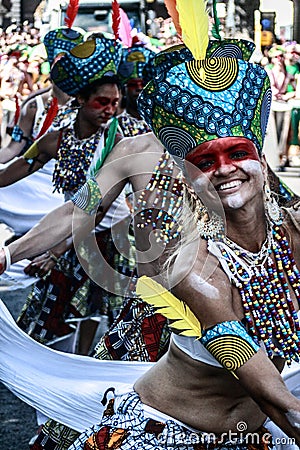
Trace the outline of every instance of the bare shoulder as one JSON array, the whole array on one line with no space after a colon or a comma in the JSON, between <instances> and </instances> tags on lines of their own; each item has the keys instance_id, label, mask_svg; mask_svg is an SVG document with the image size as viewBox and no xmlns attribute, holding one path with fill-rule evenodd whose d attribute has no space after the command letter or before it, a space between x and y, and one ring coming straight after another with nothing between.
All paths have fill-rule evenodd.
<instances>
[{"instance_id":1,"label":"bare shoulder","mask_svg":"<svg viewBox=\"0 0 300 450\"><path fill-rule=\"evenodd\" d=\"M300 201L294 205L288 208L284 208L284 225L288 232L287 236L288 236L295 260L299 268L300 262Z\"/></svg>"},{"instance_id":2,"label":"bare shoulder","mask_svg":"<svg viewBox=\"0 0 300 450\"><path fill-rule=\"evenodd\" d=\"M59 131L54 131L46 134L41 137L37 142L38 147L39 151L40 154L44 153L45 154L51 156L51 158L56 158L59 147L59 143L61 132L61 130L57 130Z\"/></svg>"},{"instance_id":3,"label":"bare shoulder","mask_svg":"<svg viewBox=\"0 0 300 450\"><path fill-rule=\"evenodd\" d=\"M113 151L117 152L129 154L135 154L142 153L144 154L148 152L161 154L164 150L164 148L160 142L155 136L152 132L147 133L133 137L128 137L121 139L115 147Z\"/></svg>"},{"instance_id":4,"label":"bare shoulder","mask_svg":"<svg viewBox=\"0 0 300 450\"><path fill-rule=\"evenodd\" d=\"M231 284L227 276L220 266L219 262L216 257L209 253L207 249L207 241L200 239L181 250L182 254L178 259L177 268L175 262L174 267L178 283L173 287L173 291L176 296L188 304L204 326L210 326L216 322L224 320L224 317L234 317L234 312L232 306L232 289Z\"/></svg>"},{"instance_id":5,"label":"bare shoulder","mask_svg":"<svg viewBox=\"0 0 300 450\"><path fill-rule=\"evenodd\" d=\"M288 222L291 221L296 227L300 232L300 201L288 208L284 208L285 215Z\"/></svg>"}]
</instances>

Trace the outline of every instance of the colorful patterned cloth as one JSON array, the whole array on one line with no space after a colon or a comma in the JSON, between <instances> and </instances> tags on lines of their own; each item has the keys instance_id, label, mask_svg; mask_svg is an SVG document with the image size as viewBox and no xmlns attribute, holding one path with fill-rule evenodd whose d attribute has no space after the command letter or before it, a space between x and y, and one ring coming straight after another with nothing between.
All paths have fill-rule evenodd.
<instances>
[{"instance_id":1,"label":"colorful patterned cloth","mask_svg":"<svg viewBox=\"0 0 300 450\"><path fill-rule=\"evenodd\" d=\"M118 69L118 74L122 83L125 84L131 79L144 78L145 72L144 70L146 66L147 77L151 76L150 75L152 65L151 62L156 53L142 45L134 45L133 47L127 48L122 48L122 55Z\"/></svg>"},{"instance_id":2,"label":"colorful patterned cloth","mask_svg":"<svg viewBox=\"0 0 300 450\"><path fill-rule=\"evenodd\" d=\"M104 36L88 40L78 45L72 49L55 63L51 71L51 79L62 91L72 96L74 96L81 90L95 81L100 79L105 76L113 76L117 74L117 69L120 61L121 53L121 44L116 40L105 38Z\"/></svg>"},{"instance_id":3,"label":"colorful patterned cloth","mask_svg":"<svg viewBox=\"0 0 300 450\"><path fill-rule=\"evenodd\" d=\"M102 450L106 449L135 450L210 450L217 449L221 450L225 449L240 450L267 450L273 446L269 443L271 435L266 428L262 427L255 433L259 438L257 443L252 444L251 437L241 436L238 432L235 440L229 440L225 435L215 436L211 434L199 431L194 431L188 428L167 416L165 422L159 422L146 416L144 412L143 405L137 393L132 391L126 394L117 395L115 399L110 401L99 425L96 425L82 433L69 450Z\"/></svg>"},{"instance_id":4,"label":"colorful patterned cloth","mask_svg":"<svg viewBox=\"0 0 300 450\"><path fill-rule=\"evenodd\" d=\"M60 54L68 52L74 47L79 44L83 42L85 31L78 28L74 28L62 27L50 31L44 36L43 41L47 52L48 60L51 67L54 62L56 57Z\"/></svg>"}]
</instances>

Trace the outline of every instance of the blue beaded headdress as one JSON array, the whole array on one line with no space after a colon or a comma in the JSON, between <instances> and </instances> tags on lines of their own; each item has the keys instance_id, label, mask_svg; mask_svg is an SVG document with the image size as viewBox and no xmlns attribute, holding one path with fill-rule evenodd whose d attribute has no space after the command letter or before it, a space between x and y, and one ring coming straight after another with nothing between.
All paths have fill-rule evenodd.
<instances>
[{"instance_id":1,"label":"blue beaded headdress","mask_svg":"<svg viewBox=\"0 0 300 450\"><path fill-rule=\"evenodd\" d=\"M43 39L43 43L46 49L49 63L51 67L55 60L58 55L60 54L69 52L72 48L79 44L83 42L85 33L85 31L78 28L61 27L50 31L45 35Z\"/></svg>"},{"instance_id":2,"label":"blue beaded headdress","mask_svg":"<svg viewBox=\"0 0 300 450\"><path fill-rule=\"evenodd\" d=\"M140 78L144 79L145 75L145 67L151 68L153 66L147 64L156 54L155 52L149 49L142 45L135 45L129 48L122 48L122 55L118 70L118 74L122 83L124 84L128 82L128 80L133 79ZM146 75L151 77L151 75Z\"/></svg>"},{"instance_id":3,"label":"blue beaded headdress","mask_svg":"<svg viewBox=\"0 0 300 450\"><path fill-rule=\"evenodd\" d=\"M197 18L191 27L189 14L184 7L184 2L175 2L179 13L180 31L187 46L183 46L176 51L166 52L157 55L154 60L156 75L145 87L138 100L139 113L169 152L182 160L192 149L205 142L222 137L237 136L245 137L253 141L260 153L262 150L271 103L271 93L270 84L266 71L260 66L247 62L253 50L254 45L246 41L228 40L222 41L220 35L216 41L208 41L208 18L205 1L203 4L193 3L194 12Z\"/></svg>"},{"instance_id":4,"label":"blue beaded headdress","mask_svg":"<svg viewBox=\"0 0 300 450\"><path fill-rule=\"evenodd\" d=\"M218 138L232 136L240 136L248 138L254 142L259 152L262 150L271 103L271 92L269 79L265 70L260 66L244 61L233 58L218 58L214 57L199 61L193 60L176 66L167 72L161 71L158 77L148 83L142 92L138 100L140 114L148 124L154 133L171 154L182 159L194 148L204 142ZM205 70L206 75L203 81L200 70Z\"/></svg>"},{"instance_id":5,"label":"blue beaded headdress","mask_svg":"<svg viewBox=\"0 0 300 450\"><path fill-rule=\"evenodd\" d=\"M103 36L88 40L76 46L55 63L51 71L51 77L54 83L64 92L72 96L76 95L79 91L93 82L105 76L113 76L117 74L117 69L120 61L121 53L121 44L115 40L107 38Z\"/></svg>"}]
</instances>

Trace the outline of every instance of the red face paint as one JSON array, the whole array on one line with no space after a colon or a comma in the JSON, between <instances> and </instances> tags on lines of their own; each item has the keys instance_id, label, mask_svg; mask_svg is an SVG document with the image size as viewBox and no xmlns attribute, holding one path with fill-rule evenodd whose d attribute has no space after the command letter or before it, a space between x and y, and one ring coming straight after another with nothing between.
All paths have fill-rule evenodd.
<instances>
[{"instance_id":1,"label":"red face paint","mask_svg":"<svg viewBox=\"0 0 300 450\"><path fill-rule=\"evenodd\" d=\"M233 137L228 137L226 138L222 138L206 142L195 148L191 153L187 155L186 160L193 164L203 172L215 171L225 165L234 165L240 161L249 160L254 160L259 161L259 156L255 146L251 141L245 138Z\"/></svg>"},{"instance_id":2,"label":"red face paint","mask_svg":"<svg viewBox=\"0 0 300 450\"><path fill-rule=\"evenodd\" d=\"M142 90L144 86L143 81L142 79L132 79L127 82L127 90L136 90L140 91Z\"/></svg>"},{"instance_id":3,"label":"red face paint","mask_svg":"<svg viewBox=\"0 0 300 450\"><path fill-rule=\"evenodd\" d=\"M89 102L88 100L87 105L94 109L103 109L107 107L117 108L119 100L119 98L114 98L112 99L107 97L101 96L97 96L99 97L93 97Z\"/></svg>"}]
</instances>

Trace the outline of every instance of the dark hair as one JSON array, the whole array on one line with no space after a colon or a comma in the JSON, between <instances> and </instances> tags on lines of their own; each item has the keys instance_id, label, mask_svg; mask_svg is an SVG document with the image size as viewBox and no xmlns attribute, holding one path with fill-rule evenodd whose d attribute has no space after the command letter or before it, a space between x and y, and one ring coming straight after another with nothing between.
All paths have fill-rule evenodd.
<instances>
[{"instance_id":1,"label":"dark hair","mask_svg":"<svg viewBox=\"0 0 300 450\"><path fill-rule=\"evenodd\" d=\"M79 95L85 100L89 100L90 96L94 94L100 86L104 84L108 84L117 85L118 89L121 90L121 83L119 77L116 75L111 76L105 75L104 76L97 80L96 80L87 86L86 86L77 93L77 95Z\"/></svg>"}]
</instances>

